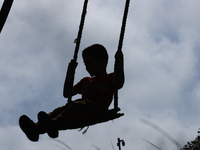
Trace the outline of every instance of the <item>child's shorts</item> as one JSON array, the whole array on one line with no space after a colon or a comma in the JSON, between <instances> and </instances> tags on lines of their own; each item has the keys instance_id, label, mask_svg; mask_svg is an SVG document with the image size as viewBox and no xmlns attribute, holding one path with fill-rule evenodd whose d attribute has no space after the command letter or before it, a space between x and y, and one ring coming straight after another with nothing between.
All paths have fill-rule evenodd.
<instances>
[{"instance_id":1,"label":"child's shorts","mask_svg":"<svg viewBox=\"0 0 200 150\"><path fill-rule=\"evenodd\" d=\"M64 106L56 108L55 110L47 114L54 119L58 126L59 131L60 130L64 130L67 129L77 123L85 120L86 118L91 117L96 113L96 108L91 104L89 100L85 99L79 99L69 103L68 103Z\"/></svg>"}]
</instances>

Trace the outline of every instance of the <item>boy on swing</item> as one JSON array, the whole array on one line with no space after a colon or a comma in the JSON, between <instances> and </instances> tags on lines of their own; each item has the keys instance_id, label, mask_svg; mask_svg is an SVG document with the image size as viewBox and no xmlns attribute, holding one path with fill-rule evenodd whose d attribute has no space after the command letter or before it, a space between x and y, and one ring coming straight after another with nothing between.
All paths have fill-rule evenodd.
<instances>
[{"instance_id":1,"label":"boy on swing","mask_svg":"<svg viewBox=\"0 0 200 150\"><path fill-rule=\"evenodd\" d=\"M57 138L59 133L58 131L61 130L69 129L69 127L78 122L82 121L86 118L94 115L103 111L107 110L112 101L114 84L113 85L114 77L114 73L108 74L106 70L107 65L108 61L108 55L107 51L105 47L99 44L94 44L84 49L82 53L82 57L87 70L91 77L86 77L81 80L73 87L72 92L72 96L78 94L82 94L82 98L66 104L65 106L59 107L54 110L48 114L42 111L38 113L38 122L34 123L30 118L23 114L19 119L19 124L21 129L25 133L29 140L34 141L38 141L39 137L39 134L47 133L51 138ZM123 87L124 81L123 55L123 54L120 50L115 53L116 65L119 71L115 77L117 81L116 88L119 89ZM65 98L69 98L70 83L73 79L72 80L70 76L73 71L76 68L77 64L73 59L69 64L67 73L64 85L63 95Z\"/></svg>"}]
</instances>

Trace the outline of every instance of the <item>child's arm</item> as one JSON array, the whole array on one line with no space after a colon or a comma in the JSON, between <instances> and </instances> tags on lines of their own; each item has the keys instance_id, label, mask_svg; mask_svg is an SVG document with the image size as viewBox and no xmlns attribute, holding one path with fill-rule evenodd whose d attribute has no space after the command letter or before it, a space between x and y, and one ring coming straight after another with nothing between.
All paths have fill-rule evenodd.
<instances>
[{"instance_id":1,"label":"child's arm","mask_svg":"<svg viewBox=\"0 0 200 150\"><path fill-rule=\"evenodd\" d=\"M121 89L123 87L125 79L124 74L124 62L123 55L122 51L117 51L115 55L115 73L116 85L114 86L117 86L117 89Z\"/></svg>"},{"instance_id":2,"label":"child's arm","mask_svg":"<svg viewBox=\"0 0 200 150\"><path fill-rule=\"evenodd\" d=\"M69 63L67 72L64 84L63 92L63 96L66 98L68 98L72 87L73 85L74 76L75 70L78 64L75 60L71 60L71 62ZM74 91L72 88L72 93L70 93L74 95L78 93L74 93Z\"/></svg>"}]
</instances>

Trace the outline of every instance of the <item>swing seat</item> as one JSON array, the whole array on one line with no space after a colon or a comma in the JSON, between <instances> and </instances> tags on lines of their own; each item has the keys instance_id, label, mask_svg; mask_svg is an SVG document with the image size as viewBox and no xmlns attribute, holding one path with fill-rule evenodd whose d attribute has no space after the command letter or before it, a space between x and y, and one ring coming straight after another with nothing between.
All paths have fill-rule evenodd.
<instances>
[{"instance_id":1,"label":"swing seat","mask_svg":"<svg viewBox=\"0 0 200 150\"><path fill-rule=\"evenodd\" d=\"M116 108L118 109L112 109L104 111L98 114L93 115L95 116L85 118L84 121L81 121L74 124L68 127L67 129L76 129L81 128L82 130L82 128L91 126L96 124L105 122L116 119L124 115L123 113L118 113L120 110L120 108Z\"/></svg>"}]
</instances>

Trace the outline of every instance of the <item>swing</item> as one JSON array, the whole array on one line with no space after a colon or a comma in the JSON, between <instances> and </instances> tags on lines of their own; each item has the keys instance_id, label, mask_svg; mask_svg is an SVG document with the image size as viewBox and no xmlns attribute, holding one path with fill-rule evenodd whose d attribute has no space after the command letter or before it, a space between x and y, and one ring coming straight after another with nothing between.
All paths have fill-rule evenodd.
<instances>
[{"instance_id":1,"label":"swing","mask_svg":"<svg viewBox=\"0 0 200 150\"><path fill-rule=\"evenodd\" d=\"M116 75L118 70L116 69L118 68L116 65L116 61L115 59L114 74L114 108L109 110L104 111L99 114L96 114L92 116L85 118L84 121L81 121L74 124L68 127L68 129L75 129L79 128L83 129L84 127L88 127L96 124L105 122L116 119L124 115L123 113L119 113L120 109L118 106L118 91L115 85L116 85ZM77 57L81 39L83 27L87 9L87 6L88 0L85 0L83 7L83 10L80 23L78 35L76 40L75 41L76 45L74 55L72 60L77 61ZM121 31L119 40L118 49L117 51L121 51L122 47L125 30L126 22L130 0L126 0L125 8L124 10L124 14L122 22ZM72 73L71 76L73 80L71 83L71 88L72 86L73 87L74 78L75 72L75 68ZM72 102L71 101L72 95L72 88L71 89L71 91L69 91L70 95L68 99L68 103Z\"/></svg>"},{"instance_id":2,"label":"swing","mask_svg":"<svg viewBox=\"0 0 200 150\"><path fill-rule=\"evenodd\" d=\"M0 13L0 34L2 30L7 18L13 2L13 0L4 0Z\"/></svg>"}]
</instances>

